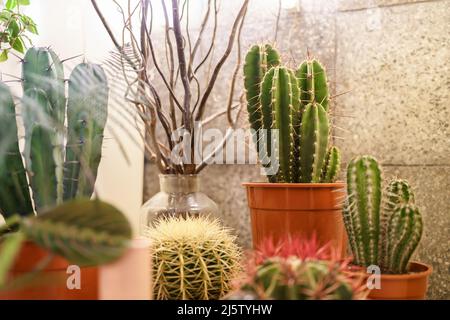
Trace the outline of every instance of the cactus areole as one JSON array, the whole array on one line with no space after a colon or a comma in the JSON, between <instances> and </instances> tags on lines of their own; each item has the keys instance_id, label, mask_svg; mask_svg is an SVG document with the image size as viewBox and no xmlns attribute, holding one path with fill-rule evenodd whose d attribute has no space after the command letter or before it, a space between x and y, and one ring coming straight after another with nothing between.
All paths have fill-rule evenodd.
<instances>
[{"instance_id":1,"label":"cactus areole","mask_svg":"<svg viewBox=\"0 0 450 320\"><path fill-rule=\"evenodd\" d=\"M330 98L325 68L315 59L309 57L295 69L284 66L281 61L279 53L270 44L252 46L246 56L244 68L244 78L250 127L253 131L253 139L263 171L270 183L245 183L251 215L254 246L269 236L276 240L287 235L296 235L310 237L315 234L323 244L331 242L339 252L345 253L345 230L342 222L340 202L343 198L344 184L336 182L340 169L340 150L330 144L331 128L329 116Z\"/></svg>"}]
</instances>

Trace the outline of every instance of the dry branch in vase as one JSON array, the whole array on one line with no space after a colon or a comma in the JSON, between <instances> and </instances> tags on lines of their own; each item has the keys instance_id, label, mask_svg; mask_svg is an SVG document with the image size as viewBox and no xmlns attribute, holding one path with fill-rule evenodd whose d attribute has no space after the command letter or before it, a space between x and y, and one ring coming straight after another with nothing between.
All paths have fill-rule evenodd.
<instances>
[{"instance_id":1,"label":"dry branch in vase","mask_svg":"<svg viewBox=\"0 0 450 320\"><path fill-rule=\"evenodd\" d=\"M161 172L165 174L196 174L205 168L212 154L204 155L199 163L194 159L197 151L195 140L196 134L206 122L210 122L213 118L226 115L229 127L234 129L242 107L243 102L236 93L235 86L241 64L241 34L248 6L250 0L243 0L226 39L226 48L218 59L214 58L218 41L218 26L219 0L205 0L206 6L198 31L194 32L189 20L190 0L161 0L159 5L164 18L164 30L163 34L164 48L160 54L161 43L155 30L156 1L144 0L134 1L128 0L126 5L122 6L115 0L123 19L122 35L116 36L95 0L91 0L92 4L115 46L117 51L112 53L107 65L115 71L115 75L119 69L127 85L125 99L135 107L145 127L145 149L155 161ZM235 68L231 77L226 110L206 118L207 105L225 63L232 54L235 47L237 56ZM216 152L225 145L231 135L227 134L224 139L212 153ZM204 54L200 48L206 48Z\"/></svg>"}]
</instances>

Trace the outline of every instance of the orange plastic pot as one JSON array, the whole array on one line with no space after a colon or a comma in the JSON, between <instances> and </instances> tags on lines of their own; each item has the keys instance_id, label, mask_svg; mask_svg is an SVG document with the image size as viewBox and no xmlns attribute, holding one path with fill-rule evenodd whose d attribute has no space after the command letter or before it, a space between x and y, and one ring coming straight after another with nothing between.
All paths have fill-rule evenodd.
<instances>
[{"instance_id":1,"label":"orange plastic pot","mask_svg":"<svg viewBox=\"0 0 450 320\"><path fill-rule=\"evenodd\" d=\"M0 300L90 300L97 299L98 295L98 269L95 267L81 268L80 280L81 282L81 289L70 290L67 286L67 280L70 275L66 272L70 264L68 261L61 257L57 256L53 256L40 273L20 285L0 291ZM23 276L28 275L34 270L40 262L44 261L50 257L50 253L30 242L25 242L22 247L11 270L8 275L8 283L12 283L16 280L20 279L24 279Z\"/></svg>"},{"instance_id":2,"label":"orange plastic pot","mask_svg":"<svg viewBox=\"0 0 450 320\"><path fill-rule=\"evenodd\" d=\"M320 184L308 183L293 184L281 183L243 183L247 190L248 205L250 209L253 241L254 248L258 247L265 239L271 238L276 242L290 236L309 238L316 236L320 244L325 244L329 243L344 257L346 253L346 246L347 240L342 215L342 202L345 196L345 183Z\"/></svg>"},{"instance_id":3,"label":"orange plastic pot","mask_svg":"<svg viewBox=\"0 0 450 320\"><path fill-rule=\"evenodd\" d=\"M368 299L375 300L421 300L425 299L428 285L428 279L432 271L432 267L428 265L417 262L411 262L409 265L409 272L406 274L382 274L380 277L380 289L373 288L368 295ZM353 267L350 273L356 276L363 276L366 282L372 274L365 273L363 269L358 267Z\"/></svg>"}]
</instances>

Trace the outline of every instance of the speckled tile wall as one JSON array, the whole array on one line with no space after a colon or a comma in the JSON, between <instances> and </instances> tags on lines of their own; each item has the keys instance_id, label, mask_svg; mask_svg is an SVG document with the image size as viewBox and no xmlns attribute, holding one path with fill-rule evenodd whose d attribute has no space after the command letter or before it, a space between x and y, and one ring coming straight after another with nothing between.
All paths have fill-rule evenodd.
<instances>
[{"instance_id":1,"label":"speckled tile wall","mask_svg":"<svg viewBox=\"0 0 450 320\"><path fill-rule=\"evenodd\" d=\"M415 189L417 201L422 210L425 223L424 237L416 255L417 259L433 265L434 270L427 297L437 299L450 299L450 130L449 126L450 112L449 98L450 86L450 1L392 0L300 0L300 11L283 10L277 45L286 54L283 59L292 65L298 64L308 49L328 67L333 94L352 91L336 98L333 108L335 116L335 142L343 151L344 164L355 155L365 153L374 155L383 163L386 178L396 176L408 179ZM235 229L241 245L248 247L251 242L249 219L244 189L240 186L243 181L264 181L256 165L217 165L207 168L203 174L203 189L220 205L225 224ZM244 34L243 47L247 48L253 43L273 39L273 29L278 0L252 1ZM146 179L144 195L145 200L158 191L157 172L152 164L147 164L145 170ZM227 81L217 88L211 108L216 109L221 108ZM226 67L225 74L230 74L234 64L232 60ZM225 124L223 119L212 124L223 128ZM226 9L234 6L237 1L227 1ZM244 114L241 124L246 127Z\"/></svg>"}]
</instances>

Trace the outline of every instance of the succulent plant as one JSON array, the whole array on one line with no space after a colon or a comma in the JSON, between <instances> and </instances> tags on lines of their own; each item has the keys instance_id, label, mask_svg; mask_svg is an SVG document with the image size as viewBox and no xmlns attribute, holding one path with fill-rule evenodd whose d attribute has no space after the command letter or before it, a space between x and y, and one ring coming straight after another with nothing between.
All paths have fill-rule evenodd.
<instances>
[{"instance_id":1,"label":"succulent plant","mask_svg":"<svg viewBox=\"0 0 450 320\"><path fill-rule=\"evenodd\" d=\"M119 258L125 252L132 235L131 227L125 216L116 208L99 200L92 200L80 198L46 210L37 216L20 217L18 214L7 219L5 225L0 226L0 287L4 284L7 273L20 249L23 241L30 241L50 252L66 258L70 262L82 266L90 266L109 263ZM13 229L19 232L9 232Z\"/></svg>"},{"instance_id":2,"label":"succulent plant","mask_svg":"<svg viewBox=\"0 0 450 320\"><path fill-rule=\"evenodd\" d=\"M36 212L77 197L91 197L101 156L103 133L107 116L108 86L105 74L100 66L84 63L77 66L68 81L69 96L66 100L63 66L57 55L49 48L30 48L22 61L23 97L21 114L25 130L24 165L19 148L19 141L16 120L16 110L11 93L5 85L0 84L0 121L1 125L0 164L0 211L6 218L14 214L26 215L33 212L32 202L30 197L32 193ZM67 112L68 128L65 128L65 116ZM27 180L27 175L33 193L30 192Z\"/></svg>"},{"instance_id":3,"label":"succulent plant","mask_svg":"<svg viewBox=\"0 0 450 320\"><path fill-rule=\"evenodd\" d=\"M420 240L423 227L420 213L414 202L414 195L408 183L404 180L394 180L390 182L384 193L382 189L381 171L377 162L372 156L362 156L354 159L349 163L347 171L347 181L348 195L343 212L343 216L355 264L362 266L379 265L385 273L407 273L409 261Z\"/></svg>"},{"instance_id":4,"label":"succulent plant","mask_svg":"<svg viewBox=\"0 0 450 320\"><path fill-rule=\"evenodd\" d=\"M241 252L229 230L222 227L219 222L202 217L196 218L171 218L159 220L155 226L146 231L153 244L153 256L154 298L161 300L200 300L219 299L229 292L231 288L231 282L240 270L240 258Z\"/></svg>"},{"instance_id":5,"label":"succulent plant","mask_svg":"<svg viewBox=\"0 0 450 320\"><path fill-rule=\"evenodd\" d=\"M243 282L239 284L237 291L228 296L229 300L238 297L244 297L256 299L297 300L343 300L364 298L366 293L361 279L353 278L345 272L348 262L338 260L336 254L332 254L330 247L319 247L316 241L309 242L299 239L291 239L280 242L275 250L271 248L272 244L264 245L249 266Z\"/></svg>"},{"instance_id":6,"label":"succulent plant","mask_svg":"<svg viewBox=\"0 0 450 320\"><path fill-rule=\"evenodd\" d=\"M276 160L279 166L276 173L266 170L270 182L305 183L334 182L339 174L340 152L336 147L329 147L330 123L328 111L329 101L328 87L325 69L317 60L309 58L301 64L298 70L293 70L281 65L279 55L275 49L268 45L252 47L247 55L244 69L245 85L247 96L249 119L251 127L254 131L254 140L257 146L258 154L263 166L267 168L273 167L272 161Z\"/></svg>"}]
</instances>

